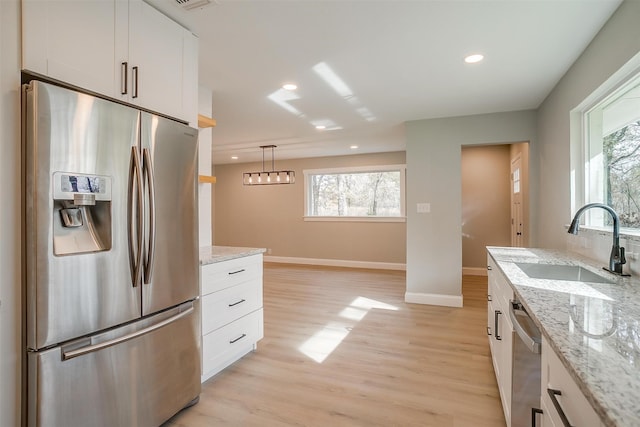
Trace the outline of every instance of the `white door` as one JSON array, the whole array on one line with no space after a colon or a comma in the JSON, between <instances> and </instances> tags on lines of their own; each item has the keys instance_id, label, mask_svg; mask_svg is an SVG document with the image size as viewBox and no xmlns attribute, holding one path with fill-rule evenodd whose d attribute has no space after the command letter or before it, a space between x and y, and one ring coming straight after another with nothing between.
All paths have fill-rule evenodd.
<instances>
[{"instance_id":1,"label":"white door","mask_svg":"<svg viewBox=\"0 0 640 427\"><path fill-rule=\"evenodd\" d=\"M524 232L522 200L522 183L521 160L520 156L518 156L512 160L511 167L511 245L514 247L520 247L524 246L524 241L523 232Z\"/></svg>"}]
</instances>

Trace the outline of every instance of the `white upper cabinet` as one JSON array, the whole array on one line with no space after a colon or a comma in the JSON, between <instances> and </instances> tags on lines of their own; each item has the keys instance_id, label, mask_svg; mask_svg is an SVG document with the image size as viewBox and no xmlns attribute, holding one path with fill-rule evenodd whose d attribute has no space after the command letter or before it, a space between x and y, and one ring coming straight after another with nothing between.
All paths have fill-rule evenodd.
<instances>
[{"instance_id":1,"label":"white upper cabinet","mask_svg":"<svg viewBox=\"0 0 640 427\"><path fill-rule=\"evenodd\" d=\"M198 41L196 36L142 0L106 0L84 1L48 0L23 0L23 69L50 77L66 83L146 108L152 111L187 121L194 127L197 123L197 67Z\"/></svg>"},{"instance_id":2,"label":"white upper cabinet","mask_svg":"<svg viewBox=\"0 0 640 427\"><path fill-rule=\"evenodd\" d=\"M115 91L116 78L113 67L115 52L114 38L116 17L115 1L26 0L22 0L22 69L47 76L92 91L111 96Z\"/></svg>"},{"instance_id":3,"label":"white upper cabinet","mask_svg":"<svg viewBox=\"0 0 640 427\"><path fill-rule=\"evenodd\" d=\"M192 118L184 114L187 109L188 87L193 85L197 94L197 71L195 79L187 75L189 58L194 52L192 45L196 43L195 55L197 59L197 40L194 35L143 1L131 0L129 4L128 23L129 34L128 55L124 52L120 52L120 68L124 62L128 62L128 87L126 96L128 101L176 117L183 118L191 122ZM192 100L195 108L197 109L197 99Z\"/></svg>"}]
</instances>

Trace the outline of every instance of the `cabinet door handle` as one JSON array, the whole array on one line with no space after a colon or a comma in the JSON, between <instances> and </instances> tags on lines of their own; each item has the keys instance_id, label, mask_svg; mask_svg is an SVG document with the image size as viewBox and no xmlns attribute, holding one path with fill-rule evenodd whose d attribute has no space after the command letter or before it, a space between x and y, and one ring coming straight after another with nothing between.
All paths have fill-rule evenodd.
<instances>
[{"instance_id":1,"label":"cabinet door handle","mask_svg":"<svg viewBox=\"0 0 640 427\"><path fill-rule=\"evenodd\" d=\"M121 92L122 96L127 94L128 86L128 62L122 62L121 65Z\"/></svg>"},{"instance_id":2,"label":"cabinet door handle","mask_svg":"<svg viewBox=\"0 0 640 427\"><path fill-rule=\"evenodd\" d=\"M492 335L490 326L487 326L487 335L490 336Z\"/></svg>"},{"instance_id":3,"label":"cabinet door handle","mask_svg":"<svg viewBox=\"0 0 640 427\"><path fill-rule=\"evenodd\" d=\"M559 415L561 420L564 427L572 427L568 419L557 398L557 396L562 396L562 392L559 390L547 388L547 392L550 397L555 408Z\"/></svg>"},{"instance_id":4,"label":"cabinet door handle","mask_svg":"<svg viewBox=\"0 0 640 427\"><path fill-rule=\"evenodd\" d=\"M133 66L132 69L133 85L132 98L137 98L138 96L138 66Z\"/></svg>"},{"instance_id":5,"label":"cabinet door handle","mask_svg":"<svg viewBox=\"0 0 640 427\"><path fill-rule=\"evenodd\" d=\"M229 271L228 275L232 275L244 272L245 270L246 269L241 269L236 271L230 272Z\"/></svg>"},{"instance_id":6,"label":"cabinet door handle","mask_svg":"<svg viewBox=\"0 0 640 427\"><path fill-rule=\"evenodd\" d=\"M492 297L489 293L487 296L487 301L492 301Z\"/></svg>"},{"instance_id":7,"label":"cabinet door handle","mask_svg":"<svg viewBox=\"0 0 640 427\"><path fill-rule=\"evenodd\" d=\"M499 334L498 323L499 325L499 315L503 313L499 310L495 310L494 315L494 324L495 336L496 340L502 340L502 338Z\"/></svg>"},{"instance_id":8,"label":"cabinet door handle","mask_svg":"<svg viewBox=\"0 0 640 427\"><path fill-rule=\"evenodd\" d=\"M492 267L489 265L488 264L487 269L488 271L492 271Z\"/></svg>"},{"instance_id":9,"label":"cabinet door handle","mask_svg":"<svg viewBox=\"0 0 640 427\"><path fill-rule=\"evenodd\" d=\"M243 333L242 335L237 338L228 342L231 344L235 343L247 336Z\"/></svg>"},{"instance_id":10,"label":"cabinet door handle","mask_svg":"<svg viewBox=\"0 0 640 427\"><path fill-rule=\"evenodd\" d=\"M531 408L531 427L537 427L537 419L536 415L539 414L543 414L543 410L538 408Z\"/></svg>"},{"instance_id":11,"label":"cabinet door handle","mask_svg":"<svg viewBox=\"0 0 640 427\"><path fill-rule=\"evenodd\" d=\"M228 304L228 307L232 307L240 304L246 301L245 299L241 299L241 300L231 304Z\"/></svg>"}]
</instances>

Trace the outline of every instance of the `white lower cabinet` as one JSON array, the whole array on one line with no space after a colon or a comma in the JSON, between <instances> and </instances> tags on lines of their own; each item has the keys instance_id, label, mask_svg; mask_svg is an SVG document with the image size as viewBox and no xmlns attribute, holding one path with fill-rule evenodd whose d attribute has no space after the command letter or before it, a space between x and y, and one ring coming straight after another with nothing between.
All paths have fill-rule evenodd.
<instances>
[{"instance_id":1,"label":"white lower cabinet","mask_svg":"<svg viewBox=\"0 0 640 427\"><path fill-rule=\"evenodd\" d=\"M258 254L201 266L201 285L202 341L202 382L207 380L249 352L255 349L258 341L264 337L263 316L262 254Z\"/></svg>"},{"instance_id":2,"label":"white lower cabinet","mask_svg":"<svg viewBox=\"0 0 640 427\"><path fill-rule=\"evenodd\" d=\"M542 347L541 377L542 385L541 393L542 423L542 427L563 427L567 425L585 427L601 427L602 424L599 417L558 357L543 336Z\"/></svg>"},{"instance_id":3,"label":"white lower cabinet","mask_svg":"<svg viewBox=\"0 0 640 427\"><path fill-rule=\"evenodd\" d=\"M511 427L511 406L513 347L514 330L509 317L509 301L513 299L513 290L504 277L499 271L491 256L488 256L488 303L487 332L489 339L492 360L507 426Z\"/></svg>"}]
</instances>

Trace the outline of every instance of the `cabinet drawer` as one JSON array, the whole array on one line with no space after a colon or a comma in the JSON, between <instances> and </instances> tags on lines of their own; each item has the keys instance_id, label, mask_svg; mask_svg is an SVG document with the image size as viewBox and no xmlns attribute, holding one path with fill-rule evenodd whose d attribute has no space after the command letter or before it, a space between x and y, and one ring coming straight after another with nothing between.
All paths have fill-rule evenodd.
<instances>
[{"instance_id":1,"label":"cabinet drawer","mask_svg":"<svg viewBox=\"0 0 640 427\"><path fill-rule=\"evenodd\" d=\"M244 283L209 294L202 297L202 333L204 335L254 311L262 307L262 282L258 279L252 279Z\"/></svg>"},{"instance_id":2,"label":"cabinet drawer","mask_svg":"<svg viewBox=\"0 0 640 427\"><path fill-rule=\"evenodd\" d=\"M204 295L221 290L252 279L258 279L262 280L262 254L259 254L201 266L201 293Z\"/></svg>"},{"instance_id":3,"label":"cabinet drawer","mask_svg":"<svg viewBox=\"0 0 640 427\"><path fill-rule=\"evenodd\" d=\"M202 344L203 360L203 376L209 377L218 372L254 348L255 343L263 337L263 310L259 309L235 321L204 336Z\"/></svg>"},{"instance_id":4,"label":"cabinet drawer","mask_svg":"<svg viewBox=\"0 0 640 427\"><path fill-rule=\"evenodd\" d=\"M513 289L497 266L490 254L487 258L489 270L489 278L488 293L493 301L500 301L499 304L508 307L509 301L514 298L514 293Z\"/></svg>"},{"instance_id":5,"label":"cabinet drawer","mask_svg":"<svg viewBox=\"0 0 640 427\"><path fill-rule=\"evenodd\" d=\"M555 397L571 425L586 427L601 427L601 423L599 417L558 357L549 345L543 337L542 356L542 382L541 399L546 409L547 413L545 417L550 419L554 426L563 426L559 412L554 405L548 389L559 390L562 394Z\"/></svg>"}]
</instances>

